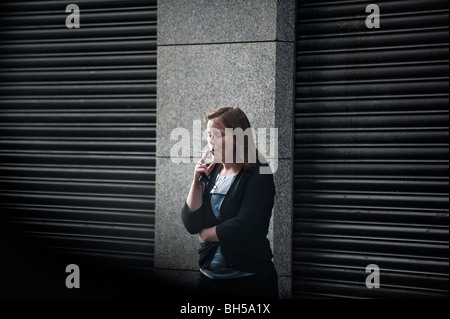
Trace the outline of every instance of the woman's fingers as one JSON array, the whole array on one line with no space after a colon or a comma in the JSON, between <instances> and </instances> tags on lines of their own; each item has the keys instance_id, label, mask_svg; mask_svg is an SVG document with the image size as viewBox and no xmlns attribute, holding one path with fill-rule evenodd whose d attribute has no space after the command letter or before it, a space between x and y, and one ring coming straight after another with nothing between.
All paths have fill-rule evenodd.
<instances>
[{"instance_id":1,"label":"woman's fingers","mask_svg":"<svg viewBox=\"0 0 450 319\"><path fill-rule=\"evenodd\" d=\"M195 172L196 176L198 176L203 173L204 174L208 176L210 172L207 167L206 164L197 164L195 168Z\"/></svg>"},{"instance_id":2,"label":"woman's fingers","mask_svg":"<svg viewBox=\"0 0 450 319\"><path fill-rule=\"evenodd\" d=\"M203 164L205 161L208 155L210 154L210 150L206 150L201 159L199 162L199 163Z\"/></svg>"},{"instance_id":3,"label":"woman's fingers","mask_svg":"<svg viewBox=\"0 0 450 319\"><path fill-rule=\"evenodd\" d=\"M211 172L215 165L216 164L214 160L208 167L207 169L210 173Z\"/></svg>"},{"instance_id":4,"label":"woman's fingers","mask_svg":"<svg viewBox=\"0 0 450 319\"><path fill-rule=\"evenodd\" d=\"M206 174L204 175L209 176L210 172L214 166L215 165L214 161L209 167L206 166L205 161L207 157L211 152L210 150L206 150L199 162L196 165L194 172L194 180L197 181L199 180L201 174Z\"/></svg>"},{"instance_id":5,"label":"woman's fingers","mask_svg":"<svg viewBox=\"0 0 450 319\"><path fill-rule=\"evenodd\" d=\"M196 169L196 171L195 172L200 174L202 173L206 175L209 175L210 171L205 167L204 168L200 168Z\"/></svg>"},{"instance_id":6,"label":"woman's fingers","mask_svg":"<svg viewBox=\"0 0 450 319\"><path fill-rule=\"evenodd\" d=\"M206 164L200 164L200 163L196 165L195 169L196 171L199 170L206 170L207 168Z\"/></svg>"}]
</instances>

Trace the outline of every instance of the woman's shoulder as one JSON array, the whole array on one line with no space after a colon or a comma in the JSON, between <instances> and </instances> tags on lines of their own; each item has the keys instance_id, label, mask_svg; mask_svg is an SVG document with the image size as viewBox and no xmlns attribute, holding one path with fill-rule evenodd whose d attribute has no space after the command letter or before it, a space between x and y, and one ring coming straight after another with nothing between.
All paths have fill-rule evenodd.
<instances>
[{"instance_id":1,"label":"woman's shoulder","mask_svg":"<svg viewBox=\"0 0 450 319\"><path fill-rule=\"evenodd\" d=\"M273 175L272 169L271 168L268 162L264 162L258 161L250 170L250 171L252 174L263 175Z\"/></svg>"},{"instance_id":2,"label":"woman's shoulder","mask_svg":"<svg viewBox=\"0 0 450 319\"><path fill-rule=\"evenodd\" d=\"M258 162L257 161L253 167L245 172L245 176L246 175L248 179L260 181L273 181L273 174L271 169L268 163Z\"/></svg>"},{"instance_id":3,"label":"woman's shoulder","mask_svg":"<svg viewBox=\"0 0 450 319\"><path fill-rule=\"evenodd\" d=\"M245 172L244 184L246 188L247 187L255 188L260 190L264 189L271 192L275 192L274 176L270 168L269 164L265 163L257 162L252 168Z\"/></svg>"}]
</instances>

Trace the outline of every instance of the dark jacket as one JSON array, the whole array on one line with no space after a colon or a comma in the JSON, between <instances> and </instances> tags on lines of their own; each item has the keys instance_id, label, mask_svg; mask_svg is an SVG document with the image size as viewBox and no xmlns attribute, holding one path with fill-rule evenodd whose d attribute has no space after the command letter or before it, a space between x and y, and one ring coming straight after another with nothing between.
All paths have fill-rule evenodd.
<instances>
[{"instance_id":1,"label":"dark jacket","mask_svg":"<svg viewBox=\"0 0 450 319\"><path fill-rule=\"evenodd\" d=\"M200 256L199 263L200 268L207 268L219 244L223 255L227 261L228 267L244 271L258 273L273 267L272 258L273 257L267 235L274 202L275 188L272 174L260 174L259 166L267 166L267 164L259 164L246 171L242 168L236 177L223 201L220 211L222 218L220 222L212 212L210 192L213 186L213 182L209 183L203 191L203 204L198 210L191 212L185 202L182 212L182 220L188 232L192 234L198 234L202 229L216 226L216 232L220 243L214 242L204 242L198 252ZM210 180L215 181L222 164L216 164L210 175Z\"/></svg>"}]
</instances>

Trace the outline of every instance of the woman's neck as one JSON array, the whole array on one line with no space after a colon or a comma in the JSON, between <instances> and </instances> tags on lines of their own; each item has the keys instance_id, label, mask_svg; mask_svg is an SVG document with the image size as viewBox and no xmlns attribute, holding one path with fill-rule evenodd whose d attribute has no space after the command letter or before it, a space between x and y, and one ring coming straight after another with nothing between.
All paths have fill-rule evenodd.
<instances>
[{"instance_id":1,"label":"woman's neck","mask_svg":"<svg viewBox=\"0 0 450 319\"><path fill-rule=\"evenodd\" d=\"M223 165L219 173L222 176L230 176L238 174L241 169L243 166L243 164L239 163L223 163Z\"/></svg>"}]
</instances>

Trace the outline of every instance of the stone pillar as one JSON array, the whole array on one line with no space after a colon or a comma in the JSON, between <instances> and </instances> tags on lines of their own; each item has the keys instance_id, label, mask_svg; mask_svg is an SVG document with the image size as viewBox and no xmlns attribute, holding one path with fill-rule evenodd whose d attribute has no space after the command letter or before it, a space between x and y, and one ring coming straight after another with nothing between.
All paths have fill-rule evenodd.
<instances>
[{"instance_id":1,"label":"stone pillar","mask_svg":"<svg viewBox=\"0 0 450 319\"><path fill-rule=\"evenodd\" d=\"M268 160L276 171L274 175L277 193L270 236L280 283L280 294L282 298L291 298L292 258L293 149L295 4L295 0L227 0L221 1L199 0L165 0L158 3L158 36L157 139L155 261L155 273L157 277L192 286L198 277L198 237L187 233L181 221L180 214L192 180L194 166L201 155L193 145L193 135L206 128L205 114L218 107L237 106L244 110L254 128L278 128L278 155ZM176 127L190 133L190 153L178 163L174 163L170 150L180 140L170 140L171 134Z\"/></svg>"}]
</instances>

